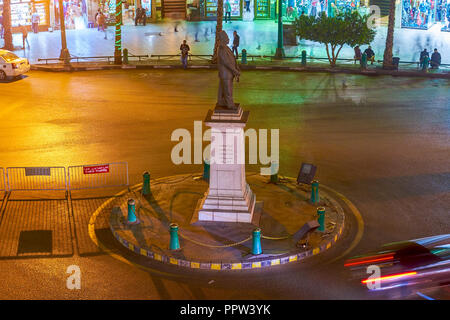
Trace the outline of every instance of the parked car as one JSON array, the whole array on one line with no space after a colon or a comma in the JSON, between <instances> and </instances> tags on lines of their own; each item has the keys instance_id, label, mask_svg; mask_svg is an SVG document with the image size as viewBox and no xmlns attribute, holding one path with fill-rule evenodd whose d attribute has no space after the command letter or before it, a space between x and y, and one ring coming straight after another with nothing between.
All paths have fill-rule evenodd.
<instances>
[{"instance_id":1,"label":"parked car","mask_svg":"<svg viewBox=\"0 0 450 320\"><path fill-rule=\"evenodd\" d=\"M13 78L24 74L30 70L30 65L28 59L19 57L12 52L7 50L0 50L0 80L5 80L9 77Z\"/></svg>"}]
</instances>

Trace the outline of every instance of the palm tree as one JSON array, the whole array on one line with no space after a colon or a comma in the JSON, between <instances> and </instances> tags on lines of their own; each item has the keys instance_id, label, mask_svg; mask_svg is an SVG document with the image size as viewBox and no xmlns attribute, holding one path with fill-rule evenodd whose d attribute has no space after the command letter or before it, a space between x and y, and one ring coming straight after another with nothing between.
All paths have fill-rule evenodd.
<instances>
[{"instance_id":1,"label":"palm tree","mask_svg":"<svg viewBox=\"0 0 450 320\"><path fill-rule=\"evenodd\" d=\"M383 62L383 69L392 69L393 67L392 59L393 57L393 48L394 32L395 18L396 4L396 0L390 0L390 4L388 24L388 28L386 40L386 44L384 53Z\"/></svg>"},{"instance_id":2,"label":"palm tree","mask_svg":"<svg viewBox=\"0 0 450 320\"><path fill-rule=\"evenodd\" d=\"M212 59L212 63L215 64L217 63L217 52L219 44L218 37L219 32L222 31L223 17L223 0L218 0L217 7L217 16L216 33L214 50Z\"/></svg>"},{"instance_id":3,"label":"palm tree","mask_svg":"<svg viewBox=\"0 0 450 320\"><path fill-rule=\"evenodd\" d=\"M3 3L3 15L4 35L4 49L13 51L12 50L14 49L13 45L12 36L11 15L11 13L10 0L4 0Z\"/></svg>"}]
</instances>

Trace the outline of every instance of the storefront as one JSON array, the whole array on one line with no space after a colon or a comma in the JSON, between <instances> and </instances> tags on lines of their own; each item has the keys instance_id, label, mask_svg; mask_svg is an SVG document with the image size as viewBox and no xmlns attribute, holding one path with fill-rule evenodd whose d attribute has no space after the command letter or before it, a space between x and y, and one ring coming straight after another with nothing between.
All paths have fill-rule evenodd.
<instances>
[{"instance_id":1,"label":"storefront","mask_svg":"<svg viewBox=\"0 0 450 320\"><path fill-rule=\"evenodd\" d=\"M13 32L18 32L18 26L26 26L31 32L31 17L35 9L39 15L40 19L39 27L39 31L47 31L50 25L50 19L49 0L11 0L11 21ZM0 0L0 11L3 11L3 0Z\"/></svg>"},{"instance_id":2,"label":"storefront","mask_svg":"<svg viewBox=\"0 0 450 320\"><path fill-rule=\"evenodd\" d=\"M438 0L437 2L436 17L436 21L442 24L442 31L449 31L450 33L450 0Z\"/></svg>"},{"instance_id":3,"label":"storefront","mask_svg":"<svg viewBox=\"0 0 450 320\"><path fill-rule=\"evenodd\" d=\"M436 21L436 0L403 0L402 17L402 28L412 28L428 30Z\"/></svg>"},{"instance_id":4,"label":"storefront","mask_svg":"<svg viewBox=\"0 0 450 320\"><path fill-rule=\"evenodd\" d=\"M255 11L250 13L254 19L269 19L274 18L272 12L272 7L275 7L271 4L276 0L251 0L253 3L253 5L249 5L249 10ZM216 20L217 16L217 0L199 0L199 8L200 20ZM246 0L229 0L230 5L231 9L231 20L242 20L246 11ZM224 16L225 14L225 6L226 0L224 0Z\"/></svg>"}]
</instances>

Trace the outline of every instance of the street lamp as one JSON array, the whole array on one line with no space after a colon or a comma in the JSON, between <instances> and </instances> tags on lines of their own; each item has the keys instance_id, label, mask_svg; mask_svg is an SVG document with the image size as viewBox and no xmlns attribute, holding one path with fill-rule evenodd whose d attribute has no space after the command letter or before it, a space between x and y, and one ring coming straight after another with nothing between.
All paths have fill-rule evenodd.
<instances>
[{"instance_id":1,"label":"street lamp","mask_svg":"<svg viewBox=\"0 0 450 320\"><path fill-rule=\"evenodd\" d=\"M66 65L70 64L70 55L69 51L67 47L66 37L65 26L65 22L63 6L63 0L59 0L59 12L60 20L61 40L61 49L60 56L59 58L63 60Z\"/></svg>"},{"instance_id":2,"label":"street lamp","mask_svg":"<svg viewBox=\"0 0 450 320\"><path fill-rule=\"evenodd\" d=\"M283 32L282 13L282 0L278 0L278 42L276 51L275 56L276 59L282 59L286 56L285 55L283 44Z\"/></svg>"}]
</instances>

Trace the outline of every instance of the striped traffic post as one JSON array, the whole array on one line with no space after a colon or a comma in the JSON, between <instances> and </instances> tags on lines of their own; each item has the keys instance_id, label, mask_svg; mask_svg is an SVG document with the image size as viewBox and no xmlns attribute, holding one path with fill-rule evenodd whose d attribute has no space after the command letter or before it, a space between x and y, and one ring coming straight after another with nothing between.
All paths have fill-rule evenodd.
<instances>
[{"instance_id":1,"label":"striped traffic post","mask_svg":"<svg viewBox=\"0 0 450 320\"><path fill-rule=\"evenodd\" d=\"M319 225L318 231L323 232L325 231L325 207L319 207L318 209L317 207L318 221Z\"/></svg>"},{"instance_id":2,"label":"striped traffic post","mask_svg":"<svg viewBox=\"0 0 450 320\"><path fill-rule=\"evenodd\" d=\"M319 181L317 180L313 180L311 186L312 186L311 191L311 200L310 198L311 203L315 204L320 202L319 189Z\"/></svg>"},{"instance_id":3,"label":"striped traffic post","mask_svg":"<svg viewBox=\"0 0 450 320\"><path fill-rule=\"evenodd\" d=\"M254 255L258 255L262 253L261 240L261 229L258 228L253 231L252 254Z\"/></svg>"},{"instance_id":4,"label":"striped traffic post","mask_svg":"<svg viewBox=\"0 0 450 320\"><path fill-rule=\"evenodd\" d=\"M178 235L178 226L176 223L172 223L171 225L170 223L170 250L176 250L180 249L180 247Z\"/></svg>"},{"instance_id":5,"label":"striped traffic post","mask_svg":"<svg viewBox=\"0 0 450 320\"><path fill-rule=\"evenodd\" d=\"M150 192L150 176L149 172L145 171L143 175L143 183L142 194L144 195L148 195Z\"/></svg>"},{"instance_id":6,"label":"striped traffic post","mask_svg":"<svg viewBox=\"0 0 450 320\"><path fill-rule=\"evenodd\" d=\"M128 212L127 219L128 223L135 223L137 222L137 218L135 212L135 200L133 199L129 199L128 202Z\"/></svg>"}]
</instances>

